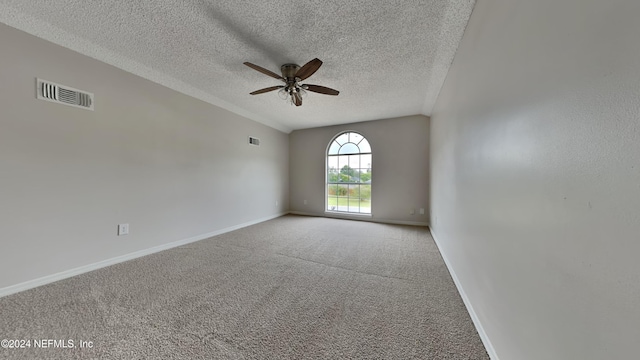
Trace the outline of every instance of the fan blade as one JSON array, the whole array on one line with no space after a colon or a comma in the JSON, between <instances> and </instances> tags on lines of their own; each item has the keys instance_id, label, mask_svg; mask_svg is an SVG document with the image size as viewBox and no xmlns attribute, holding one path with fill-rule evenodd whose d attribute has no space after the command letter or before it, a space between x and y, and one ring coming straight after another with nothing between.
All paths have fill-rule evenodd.
<instances>
[{"instance_id":1,"label":"fan blade","mask_svg":"<svg viewBox=\"0 0 640 360\"><path fill-rule=\"evenodd\" d=\"M329 95L334 95L334 96L339 94L339 91L327 87L316 85L305 84L304 88L309 91Z\"/></svg>"},{"instance_id":2,"label":"fan blade","mask_svg":"<svg viewBox=\"0 0 640 360\"><path fill-rule=\"evenodd\" d=\"M264 74L280 80L284 80L281 76L271 71L254 64L247 62L242 63L247 66Z\"/></svg>"},{"instance_id":3,"label":"fan blade","mask_svg":"<svg viewBox=\"0 0 640 360\"><path fill-rule=\"evenodd\" d=\"M299 93L295 92L293 95L294 103L297 106L301 106L302 104L302 99Z\"/></svg>"},{"instance_id":4,"label":"fan blade","mask_svg":"<svg viewBox=\"0 0 640 360\"><path fill-rule=\"evenodd\" d=\"M285 87L283 86L272 86L274 87L270 87L254 91L249 94L254 95L265 93Z\"/></svg>"},{"instance_id":5,"label":"fan blade","mask_svg":"<svg viewBox=\"0 0 640 360\"><path fill-rule=\"evenodd\" d=\"M306 79L312 75L319 69L322 64L322 61L317 58L315 58L304 65L297 71L295 76L301 79L301 80L305 80Z\"/></svg>"}]
</instances>

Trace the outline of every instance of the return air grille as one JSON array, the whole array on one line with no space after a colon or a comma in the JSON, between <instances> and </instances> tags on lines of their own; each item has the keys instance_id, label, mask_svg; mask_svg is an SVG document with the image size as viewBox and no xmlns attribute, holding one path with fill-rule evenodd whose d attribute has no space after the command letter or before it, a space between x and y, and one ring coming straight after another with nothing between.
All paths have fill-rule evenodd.
<instances>
[{"instance_id":1,"label":"return air grille","mask_svg":"<svg viewBox=\"0 0 640 360\"><path fill-rule=\"evenodd\" d=\"M249 144L256 146L260 146L260 140L257 138L253 137L249 137Z\"/></svg>"},{"instance_id":2,"label":"return air grille","mask_svg":"<svg viewBox=\"0 0 640 360\"><path fill-rule=\"evenodd\" d=\"M57 84L52 82L41 79L37 79L37 98L40 99L89 110L94 110L93 94L64 85Z\"/></svg>"}]
</instances>

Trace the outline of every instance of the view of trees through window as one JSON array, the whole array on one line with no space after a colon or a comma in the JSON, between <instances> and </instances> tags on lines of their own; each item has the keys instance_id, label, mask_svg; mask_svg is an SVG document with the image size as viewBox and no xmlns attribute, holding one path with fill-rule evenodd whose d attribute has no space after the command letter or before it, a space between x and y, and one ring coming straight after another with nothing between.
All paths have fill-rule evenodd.
<instances>
[{"instance_id":1,"label":"view of trees through window","mask_svg":"<svg viewBox=\"0 0 640 360\"><path fill-rule=\"evenodd\" d=\"M369 143L362 135L355 132L345 132L336 137L329 146L327 157L327 210L331 211L370 214L371 210L372 155Z\"/></svg>"}]
</instances>

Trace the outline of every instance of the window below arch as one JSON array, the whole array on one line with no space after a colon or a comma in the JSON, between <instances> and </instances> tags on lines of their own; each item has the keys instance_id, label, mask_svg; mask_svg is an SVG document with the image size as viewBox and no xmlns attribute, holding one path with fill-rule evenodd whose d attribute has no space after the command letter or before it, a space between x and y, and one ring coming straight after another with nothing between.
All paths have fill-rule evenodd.
<instances>
[{"instance_id":1,"label":"window below arch","mask_svg":"<svg viewBox=\"0 0 640 360\"><path fill-rule=\"evenodd\" d=\"M327 150L326 185L327 192L326 211L363 214L371 214L372 151L368 140L362 135L356 132L349 131L337 135L329 145Z\"/></svg>"}]
</instances>

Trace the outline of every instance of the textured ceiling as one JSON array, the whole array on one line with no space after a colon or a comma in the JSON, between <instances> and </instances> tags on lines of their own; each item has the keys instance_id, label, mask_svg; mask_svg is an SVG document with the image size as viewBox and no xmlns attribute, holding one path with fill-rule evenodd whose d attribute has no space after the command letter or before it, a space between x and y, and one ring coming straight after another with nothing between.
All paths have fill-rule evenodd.
<instances>
[{"instance_id":1,"label":"textured ceiling","mask_svg":"<svg viewBox=\"0 0 640 360\"><path fill-rule=\"evenodd\" d=\"M298 129L418 114L430 114L476 0L339 0L305 1L275 0L251 1L178 0L150 1L117 0L103 1L69 0L0 0L0 21L35 35L286 132ZM330 87L341 91L338 97L310 93L301 107L291 106L274 92L251 96L251 91L279 84L276 80L243 65L246 60L280 74L280 65L287 63L303 64L316 57L324 62L323 66L305 82Z\"/></svg>"}]
</instances>

